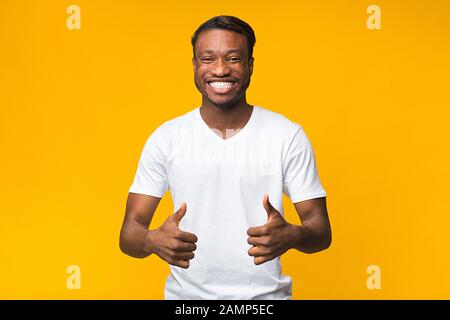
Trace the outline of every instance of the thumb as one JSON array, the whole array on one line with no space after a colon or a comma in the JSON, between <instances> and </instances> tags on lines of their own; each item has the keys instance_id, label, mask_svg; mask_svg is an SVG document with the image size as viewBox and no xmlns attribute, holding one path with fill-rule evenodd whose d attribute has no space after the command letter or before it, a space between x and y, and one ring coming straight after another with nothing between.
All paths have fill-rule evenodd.
<instances>
[{"instance_id":1,"label":"thumb","mask_svg":"<svg viewBox=\"0 0 450 320\"><path fill-rule=\"evenodd\" d=\"M182 218L184 217L187 210L187 206L186 202L182 202L179 210L174 213L174 220L178 226Z\"/></svg>"},{"instance_id":2,"label":"thumb","mask_svg":"<svg viewBox=\"0 0 450 320\"><path fill-rule=\"evenodd\" d=\"M269 201L269 197L268 193L266 193L263 198L263 205L268 215L268 220L276 210L271 204Z\"/></svg>"}]
</instances>

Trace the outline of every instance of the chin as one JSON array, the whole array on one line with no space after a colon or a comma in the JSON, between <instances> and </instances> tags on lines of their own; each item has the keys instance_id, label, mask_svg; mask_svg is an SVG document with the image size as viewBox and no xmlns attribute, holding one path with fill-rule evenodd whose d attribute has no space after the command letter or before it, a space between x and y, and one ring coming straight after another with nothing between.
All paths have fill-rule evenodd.
<instances>
[{"instance_id":1,"label":"chin","mask_svg":"<svg viewBox=\"0 0 450 320\"><path fill-rule=\"evenodd\" d=\"M233 103L233 101L216 101L212 100L213 104L214 104L219 107L224 108L230 107Z\"/></svg>"},{"instance_id":2,"label":"chin","mask_svg":"<svg viewBox=\"0 0 450 320\"><path fill-rule=\"evenodd\" d=\"M208 100L216 106L220 108L225 109L232 107L239 101L239 97L234 96L234 97L227 99L211 99L211 98L207 96Z\"/></svg>"},{"instance_id":3,"label":"chin","mask_svg":"<svg viewBox=\"0 0 450 320\"><path fill-rule=\"evenodd\" d=\"M233 107L236 103L238 101L229 101L225 102L221 101L220 102L212 101L213 104L222 109L227 109Z\"/></svg>"}]
</instances>

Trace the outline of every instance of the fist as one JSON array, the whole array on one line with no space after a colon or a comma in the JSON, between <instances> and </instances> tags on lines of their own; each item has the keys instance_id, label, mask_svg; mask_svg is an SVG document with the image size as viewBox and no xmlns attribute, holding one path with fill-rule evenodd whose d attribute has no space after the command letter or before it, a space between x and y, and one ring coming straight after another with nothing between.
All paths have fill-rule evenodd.
<instances>
[{"instance_id":1,"label":"fist","mask_svg":"<svg viewBox=\"0 0 450 320\"><path fill-rule=\"evenodd\" d=\"M293 232L293 225L287 223L283 217L270 203L268 194L265 194L263 198L263 206L267 214L267 222L261 226L248 228L247 233L248 236L247 243L253 246L248 250L248 255L254 257L255 266L271 260L279 256L291 248Z\"/></svg>"},{"instance_id":2,"label":"fist","mask_svg":"<svg viewBox=\"0 0 450 320\"><path fill-rule=\"evenodd\" d=\"M189 268L189 261L194 258L194 252L196 249L196 243L198 239L196 235L192 233L183 231L179 229L180 220L185 216L187 209L187 205L184 201L179 209L179 210L172 214L166 220L159 228L148 233L149 240L152 244L154 252L162 259L172 265L184 268Z\"/></svg>"}]
</instances>

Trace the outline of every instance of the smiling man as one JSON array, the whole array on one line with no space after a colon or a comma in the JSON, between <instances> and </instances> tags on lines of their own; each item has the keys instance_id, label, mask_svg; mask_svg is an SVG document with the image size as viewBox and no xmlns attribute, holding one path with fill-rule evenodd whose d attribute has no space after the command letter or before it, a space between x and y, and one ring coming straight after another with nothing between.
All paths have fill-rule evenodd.
<instances>
[{"instance_id":1,"label":"smiling man","mask_svg":"<svg viewBox=\"0 0 450 320\"><path fill-rule=\"evenodd\" d=\"M217 16L203 23L195 32L192 38L195 85L202 95L201 106L162 124L151 134L143 148L134 180L129 190L125 216L120 236L120 249L132 257L142 258L155 254L168 263L171 271L165 285L165 299L292 299L292 279L281 273L280 256L292 248L308 254L327 249L331 243L331 231L326 204L326 193L320 182L313 149L302 127L282 115L259 106L247 104L246 95L254 65L253 48L255 41L254 31L247 23L233 16ZM176 212L170 214L159 228L149 229L151 220L163 195L170 190ZM291 199L301 219L302 225L289 224L283 217L282 193Z\"/></svg>"}]
</instances>

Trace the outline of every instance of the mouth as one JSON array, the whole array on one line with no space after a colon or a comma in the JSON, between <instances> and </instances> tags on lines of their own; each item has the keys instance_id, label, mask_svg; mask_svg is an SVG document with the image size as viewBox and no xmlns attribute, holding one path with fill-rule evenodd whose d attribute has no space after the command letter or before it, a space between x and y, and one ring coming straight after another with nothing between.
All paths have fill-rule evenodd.
<instances>
[{"instance_id":1,"label":"mouth","mask_svg":"<svg viewBox=\"0 0 450 320\"><path fill-rule=\"evenodd\" d=\"M207 85L213 89L213 91L217 92L218 93L226 93L232 90L233 87L236 86L237 82L233 81L206 81Z\"/></svg>"}]
</instances>

